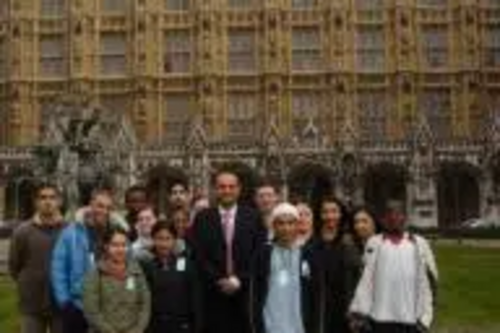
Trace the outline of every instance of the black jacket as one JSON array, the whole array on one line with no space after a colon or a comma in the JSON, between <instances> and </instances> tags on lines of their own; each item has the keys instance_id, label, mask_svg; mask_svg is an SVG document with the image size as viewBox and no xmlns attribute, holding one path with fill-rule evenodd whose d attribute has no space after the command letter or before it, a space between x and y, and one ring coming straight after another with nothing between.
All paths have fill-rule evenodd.
<instances>
[{"instance_id":1,"label":"black jacket","mask_svg":"<svg viewBox=\"0 0 500 333\"><path fill-rule=\"evenodd\" d=\"M192 259L187 256L179 256L173 259L166 265L156 258L141 261L141 265L145 274L150 289L152 305L151 310L151 323L150 328L154 323L156 327L161 326L161 321L165 321L187 323L191 327L190 332L202 333L203 323L203 294L200 280L200 276Z\"/></svg>"},{"instance_id":2,"label":"black jacket","mask_svg":"<svg viewBox=\"0 0 500 333\"><path fill-rule=\"evenodd\" d=\"M316 333L320 332L321 315L320 310L321 306L320 302L321 288L320 270L318 266L319 261L313 248L303 248L301 255L300 273L301 279L301 295L302 317L306 333ZM252 324L252 333L266 333L263 315L268 293L271 264L271 256L274 245L268 244L259 250L253 260L252 267L252 276L250 284L250 294L249 301L250 313ZM306 273L302 270L305 262L310 271Z\"/></svg>"},{"instance_id":3,"label":"black jacket","mask_svg":"<svg viewBox=\"0 0 500 333\"><path fill-rule=\"evenodd\" d=\"M209 208L197 214L190 237L194 252L195 258L197 259L206 283L210 288L215 287L218 280L227 277L226 270L226 247L221 220L218 208ZM233 257L235 274L242 283L243 290L247 288L250 271L251 258L256 249L265 242L265 233L262 227L260 216L256 210L243 206L238 206L235 219L235 227L233 245Z\"/></svg>"},{"instance_id":4,"label":"black jacket","mask_svg":"<svg viewBox=\"0 0 500 333\"><path fill-rule=\"evenodd\" d=\"M349 237L345 236L330 242L321 242L318 246L316 251L320 261L322 283L323 287L322 299L323 333L347 333L351 332L347 317L348 309L358 282L361 271L361 258L355 244L351 241Z\"/></svg>"}]
</instances>

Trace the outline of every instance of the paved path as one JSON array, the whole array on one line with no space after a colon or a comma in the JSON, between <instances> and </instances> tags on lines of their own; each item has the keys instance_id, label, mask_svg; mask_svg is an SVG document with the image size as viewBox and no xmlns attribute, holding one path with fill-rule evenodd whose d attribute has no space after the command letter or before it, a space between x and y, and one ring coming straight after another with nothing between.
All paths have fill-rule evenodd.
<instances>
[{"instance_id":1,"label":"paved path","mask_svg":"<svg viewBox=\"0 0 500 333\"><path fill-rule=\"evenodd\" d=\"M6 274L7 272L7 260L9 241L7 240L0 240L0 275L2 274Z\"/></svg>"},{"instance_id":2,"label":"paved path","mask_svg":"<svg viewBox=\"0 0 500 333\"><path fill-rule=\"evenodd\" d=\"M496 327L488 328L475 328L467 327L462 328L442 329L434 330L433 333L499 333L500 331L500 326Z\"/></svg>"},{"instance_id":3,"label":"paved path","mask_svg":"<svg viewBox=\"0 0 500 333\"><path fill-rule=\"evenodd\" d=\"M469 246L473 247L492 248L500 248L500 240L497 239L493 240L488 240L466 239L438 239L438 240L433 241L438 244L450 245Z\"/></svg>"}]
</instances>

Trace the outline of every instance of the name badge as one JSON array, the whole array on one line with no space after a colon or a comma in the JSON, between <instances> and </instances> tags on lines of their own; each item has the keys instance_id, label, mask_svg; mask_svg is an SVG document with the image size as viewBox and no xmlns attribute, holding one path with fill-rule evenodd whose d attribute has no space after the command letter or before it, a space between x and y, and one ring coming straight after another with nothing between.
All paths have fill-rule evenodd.
<instances>
[{"instance_id":1,"label":"name badge","mask_svg":"<svg viewBox=\"0 0 500 333\"><path fill-rule=\"evenodd\" d=\"M310 267L307 261L303 261L301 265L301 273L303 277L310 277L311 273Z\"/></svg>"},{"instance_id":2,"label":"name badge","mask_svg":"<svg viewBox=\"0 0 500 333\"><path fill-rule=\"evenodd\" d=\"M95 257L94 253L90 253L88 257L89 262L92 267L96 266L95 265Z\"/></svg>"},{"instance_id":3,"label":"name badge","mask_svg":"<svg viewBox=\"0 0 500 333\"><path fill-rule=\"evenodd\" d=\"M184 258L179 258L177 261L176 266L176 270L180 272L184 272L186 269L186 259Z\"/></svg>"},{"instance_id":4,"label":"name badge","mask_svg":"<svg viewBox=\"0 0 500 333\"><path fill-rule=\"evenodd\" d=\"M126 283L126 289L129 291L134 291L136 286L135 280L134 277L128 277Z\"/></svg>"},{"instance_id":5,"label":"name badge","mask_svg":"<svg viewBox=\"0 0 500 333\"><path fill-rule=\"evenodd\" d=\"M278 279L277 279L279 286L283 287L287 286L290 282L290 275L288 271L283 269L284 270L279 271L278 274Z\"/></svg>"}]
</instances>

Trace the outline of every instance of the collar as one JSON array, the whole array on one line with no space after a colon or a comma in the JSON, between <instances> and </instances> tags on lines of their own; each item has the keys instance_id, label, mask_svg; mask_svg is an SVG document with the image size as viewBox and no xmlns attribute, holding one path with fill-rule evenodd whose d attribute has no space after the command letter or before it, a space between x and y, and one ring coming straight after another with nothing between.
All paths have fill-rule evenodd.
<instances>
[{"instance_id":1,"label":"collar","mask_svg":"<svg viewBox=\"0 0 500 333\"><path fill-rule=\"evenodd\" d=\"M273 247L282 251L288 251L293 252L301 249L301 245L297 242L294 242L290 247L286 247L281 245L276 241L273 242Z\"/></svg>"},{"instance_id":2,"label":"collar","mask_svg":"<svg viewBox=\"0 0 500 333\"><path fill-rule=\"evenodd\" d=\"M52 221L50 221L50 223L43 222L39 214L36 214L33 218L33 222L35 225L45 227L43 226L50 227L55 227L59 226L63 224L63 219L62 215L58 214L56 215Z\"/></svg>"},{"instance_id":3,"label":"collar","mask_svg":"<svg viewBox=\"0 0 500 333\"><path fill-rule=\"evenodd\" d=\"M412 242L415 242L415 238L412 233L411 235L409 232L404 232L401 234L392 234L384 233L382 236L383 241L387 241L386 240L390 241L395 244L399 244L404 240L408 240Z\"/></svg>"},{"instance_id":4,"label":"collar","mask_svg":"<svg viewBox=\"0 0 500 333\"><path fill-rule=\"evenodd\" d=\"M221 216L227 213L229 213L233 219L236 215L237 209L238 208L237 204L236 204L229 208L225 208L221 206L219 206L218 211Z\"/></svg>"}]
</instances>

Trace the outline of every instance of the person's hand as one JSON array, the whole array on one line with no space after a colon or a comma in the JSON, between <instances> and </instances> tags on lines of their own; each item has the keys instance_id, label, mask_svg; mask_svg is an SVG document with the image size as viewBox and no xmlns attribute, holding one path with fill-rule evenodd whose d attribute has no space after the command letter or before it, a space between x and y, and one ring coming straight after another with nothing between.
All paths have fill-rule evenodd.
<instances>
[{"instance_id":1,"label":"person's hand","mask_svg":"<svg viewBox=\"0 0 500 333\"><path fill-rule=\"evenodd\" d=\"M233 294L240 289L241 285L240 281L235 276L231 276L231 277L220 279L217 283L220 289L224 294L231 295Z\"/></svg>"},{"instance_id":2,"label":"person's hand","mask_svg":"<svg viewBox=\"0 0 500 333\"><path fill-rule=\"evenodd\" d=\"M230 294L232 288L228 278L224 278L217 281L217 285L221 291L225 294Z\"/></svg>"},{"instance_id":3,"label":"person's hand","mask_svg":"<svg viewBox=\"0 0 500 333\"><path fill-rule=\"evenodd\" d=\"M63 305L61 309L63 313L67 314L68 315L75 313L77 310L76 308L70 300Z\"/></svg>"},{"instance_id":4,"label":"person's hand","mask_svg":"<svg viewBox=\"0 0 500 333\"><path fill-rule=\"evenodd\" d=\"M358 314L348 314L347 317L348 317L349 327L351 331L351 332L358 333L369 331L369 323L366 317Z\"/></svg>"},{"instance_id":5,"label":"person's hand","mask_svg":"<svg viewBox=\"0 0 500 333\"><path fill-rule=\"evenodd\" d=\"M418 333L425 333L429 332L429 329L419 321L416 326L417 330Z\"/></svg>"}]
</instances>

